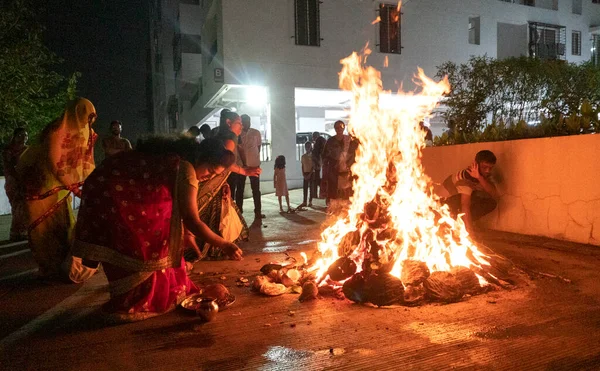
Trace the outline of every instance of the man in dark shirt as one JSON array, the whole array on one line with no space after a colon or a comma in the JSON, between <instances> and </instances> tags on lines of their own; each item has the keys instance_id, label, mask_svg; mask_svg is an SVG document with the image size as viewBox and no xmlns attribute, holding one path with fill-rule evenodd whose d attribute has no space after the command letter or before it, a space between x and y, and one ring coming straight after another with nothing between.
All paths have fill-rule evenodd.
<instances>
[{"instance_id":1,"label":"man in dark shirt","mask_svg":"<svg viewBox=\"0 0 600 371\"><path fill-rule=\"evenodd\" d=\"M467 168L449 176L444 182L443 185L450 195L444 202L448 205L454 218L460 213L464 213L463 220L469 232L473 233L473 223L496 208L498 193L491 177L493 169L496 163L496 157L490 150L482 150L476 154L475 161Z\"/></svg>"},{"instance_id":2,"label":"man in dark shirt","mask_svg":"<svg viewBox=\"0 0 600 371\"><path fill-rule=\"evenodd\" d=\"M317 188L321 186L321 183L322 157L326 142L325 138L322 137L319 132L315 131L312 135L313 147L312 155L313 165L313 170L314 174L312 184L312 194L314 198L321 198L317 192ZM323 191L321 188L321 194Z\"/></svg>"}]
</instances>

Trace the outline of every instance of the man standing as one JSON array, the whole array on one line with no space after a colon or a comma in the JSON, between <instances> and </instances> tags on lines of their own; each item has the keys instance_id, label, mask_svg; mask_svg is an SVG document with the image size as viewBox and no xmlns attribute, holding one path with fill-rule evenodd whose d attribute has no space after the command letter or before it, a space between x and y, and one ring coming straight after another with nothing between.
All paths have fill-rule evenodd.
<instances>
[{"instance_id":1,"label":"man standing","mask_svg":"<svg viewBox=\"0 0 600 371\"><path fill-rule=\"evenodd\" d=\"M129 140L121 137L122 128L122 124L120 121L116 120L110 123L110 127L111 135L107 137L102 140L102 146L104 150L105 154L105 158L107 158L121 152L126 151L132 150L132 146Z\"/></svg>"},{"instance_id":2,"label":"man standing","mask_svg":"<svg viewBox=\"0 0 600 371\"><path fill-rule=\"evenodd\" d=\"M199 130L203 137L203 139L207 139L212 137L212 132L210 127L208 124L205 124L201 125Z\"/></svg>"},{"instance_id":3,"label":"man standing","mask_svg":"<svg viewBox=\"0 0 600 371\"><path fill-rule=\"evenodd\" d=\"M496 188L491 178L492 171L496 163L496 157L490 150L482 150L476 154L475 161L467 168L449 176L443 183L443 185L450 195L444 202L448 205L453 217L455 217L460 213L464 213L463 220L468 231L472 234L474 225L473 223L496 208L498 193Z\"/></svg>"},{"instance_id":4,"label":"man standing","mask_svg":"<svg viewBox=\"0 0 600 371\"><path fill-rule=\"evenodd\" d=\"M326 204L329 206L331 200L348 200L352 193L352 178L350 168L354 162L357 143L352 137L344 133L346 126L343 121L339 120L334 123L334 128L336 135L328 139L326 142L322 157L323 161L323 176L326 180Z\"/></svg>"},{"instance_id":5,"label":"man standing","mask_svg":"<svg viewBox=\"0 0 600 371\"><path fill-rule=\"evenodd\" d=\"M201 133L201 130L197 127L199 126L194 125L189 128L185 134L185 135L195 139L199 142L200 141L199 137Z\"/></svg>"},{"instance_id":6,"label":"man standing","mask_svg":"<svg viewBox=\"0 0 600 371\"><path fill-rule=\"evenodd\" d=\"M314 198L322 198L322 196L320 197L318 192L318 188L321 187L321 177L322 161L322 157L326 142L325 138L322 137L319 132L315 131L312 135L312 139L314 144L312 153L313 167L313 171L314 173L312 181L312 194ZM321 194L323 193L323 189L321 189Z\"/></svg>"},{"instance_id":7,"label":"man standing","mask_svg":"<svg viewBox=\"0 0 600 371\"><path fill-rule=\"evenodd\" d=\"M303 203L299 207L307 207L307 197L309 194L308 203L308 207L312 207L313 193L314 188L313 185L314 171L313 167L312 146L312 142L305 142L305 154L303 154L301 158L301 162L303 177Z\"/></svg>"},{"instance_id":8,"label":"man standing","mask_svg":"<svg viewBox=\"0 0 600 371\"><path fill-rule=\"evenodd\" d=\"M241 141L240 146L240 153L244 167L256 168L260 166L260 151L262 143L261 133L257 130L251 127L251 118L245 114L241 116L242 122L242 132L240 137ZM265 218L265 215L261 213L261 203L260 180L259 175L255 176L250 176L250 180L254 205L255 218L260 219ZM242 207L243 199L243 194L245 186L246 177L240 175L240 182L239 184L240 190L237 196L236 202L241 210Z\"/></svg>"}]
</instances>

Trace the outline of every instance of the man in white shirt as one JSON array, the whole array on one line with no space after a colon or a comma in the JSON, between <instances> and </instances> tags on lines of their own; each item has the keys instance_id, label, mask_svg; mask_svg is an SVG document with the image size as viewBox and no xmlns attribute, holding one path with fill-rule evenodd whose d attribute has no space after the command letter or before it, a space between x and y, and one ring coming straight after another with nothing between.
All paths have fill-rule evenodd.
<instances>
[{"instance_id":1,"label":"man in white shirt","mask_svg":"<svg viewBox=\"0 0 600 371\"><path fill-rule=\"evenodd\" d=\"M242 122L242 132L240 136L241 142L239 147L242 160L244 166L252 168L260 167L260 153L262 142L261 134L258 130L251 128L251 120L249 116L245 114L241 116ZM260 180L259 176L250 176L250 180L254 205L255 218L260 219L265 218L265 215L261 213L261 203ZM246 176L243 176L243 181L240 181L241 191L242 195L245 185ZM243 200L240 200L239 207L241 210Z\"/></svg>"}]
</instances>

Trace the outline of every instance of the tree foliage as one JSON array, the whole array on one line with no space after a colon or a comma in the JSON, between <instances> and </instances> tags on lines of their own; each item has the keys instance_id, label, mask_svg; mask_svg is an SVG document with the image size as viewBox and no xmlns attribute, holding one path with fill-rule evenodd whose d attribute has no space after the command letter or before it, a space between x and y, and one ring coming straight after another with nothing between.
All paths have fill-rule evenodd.
<instances>
[{"instance_id":1,"label":"tree foliage","mask_svg":"<svg viewBox=\"0 0 600 371\"><path fill-rule=\"evenodd\" d=\"M0 0L0 146L4 146L10 139L13 129L20 126L26 127L32 137L39 133L47 123L59 116L68 100L74 98L76 81L79 74L75 73L68 78L56 72L55 68L61 63L60 59L44 45L42 40L43 28L36 16L32 2L25 0Z\"/></svg>"},{"instance_id":2,"label":"tree foliage","mask_svg":"<svg viewBox=\"0 0 600 371\"><path fill-rule=\"evenodd\" d=\"M524 57L498 60L482 56L477 56L462 64L447 62L438 67L437 77L447 76L451 85L451 90L445 98L444 103L447 109L444 114L449 130L435 141L439 144L502 140L599 132L598 115L600 107L600 69L590 63L578 64L571 64L560 61L548 61Z\"/></svg>"}]
</instances>

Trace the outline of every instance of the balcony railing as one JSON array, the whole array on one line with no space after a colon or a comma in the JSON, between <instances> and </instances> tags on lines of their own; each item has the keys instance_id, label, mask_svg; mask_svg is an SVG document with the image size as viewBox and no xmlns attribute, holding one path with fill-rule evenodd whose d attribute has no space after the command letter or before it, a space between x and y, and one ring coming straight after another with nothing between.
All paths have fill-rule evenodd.
<instances>
[{"instance_id":1,"label":"balcony railing","mask_svg":"<svg viewBox=\"0 0 600 371\"><path fill-rule=\"evenodd\" d=\"M566 47L564 43L530 43L530 56L546 60L565 60L566 56L565 49Z\"/></svg>"},{"instance_id":2,"label":"balcony railing","mask_svg":"<svg viewBox=\"0 0 600 371\"><path fill-rule=\"evenodd\" d=\"M499 1L505 2L528 6L534 7L551 10L558 10L558 0L501 0Z\"/></svg>"}]
</instances>

